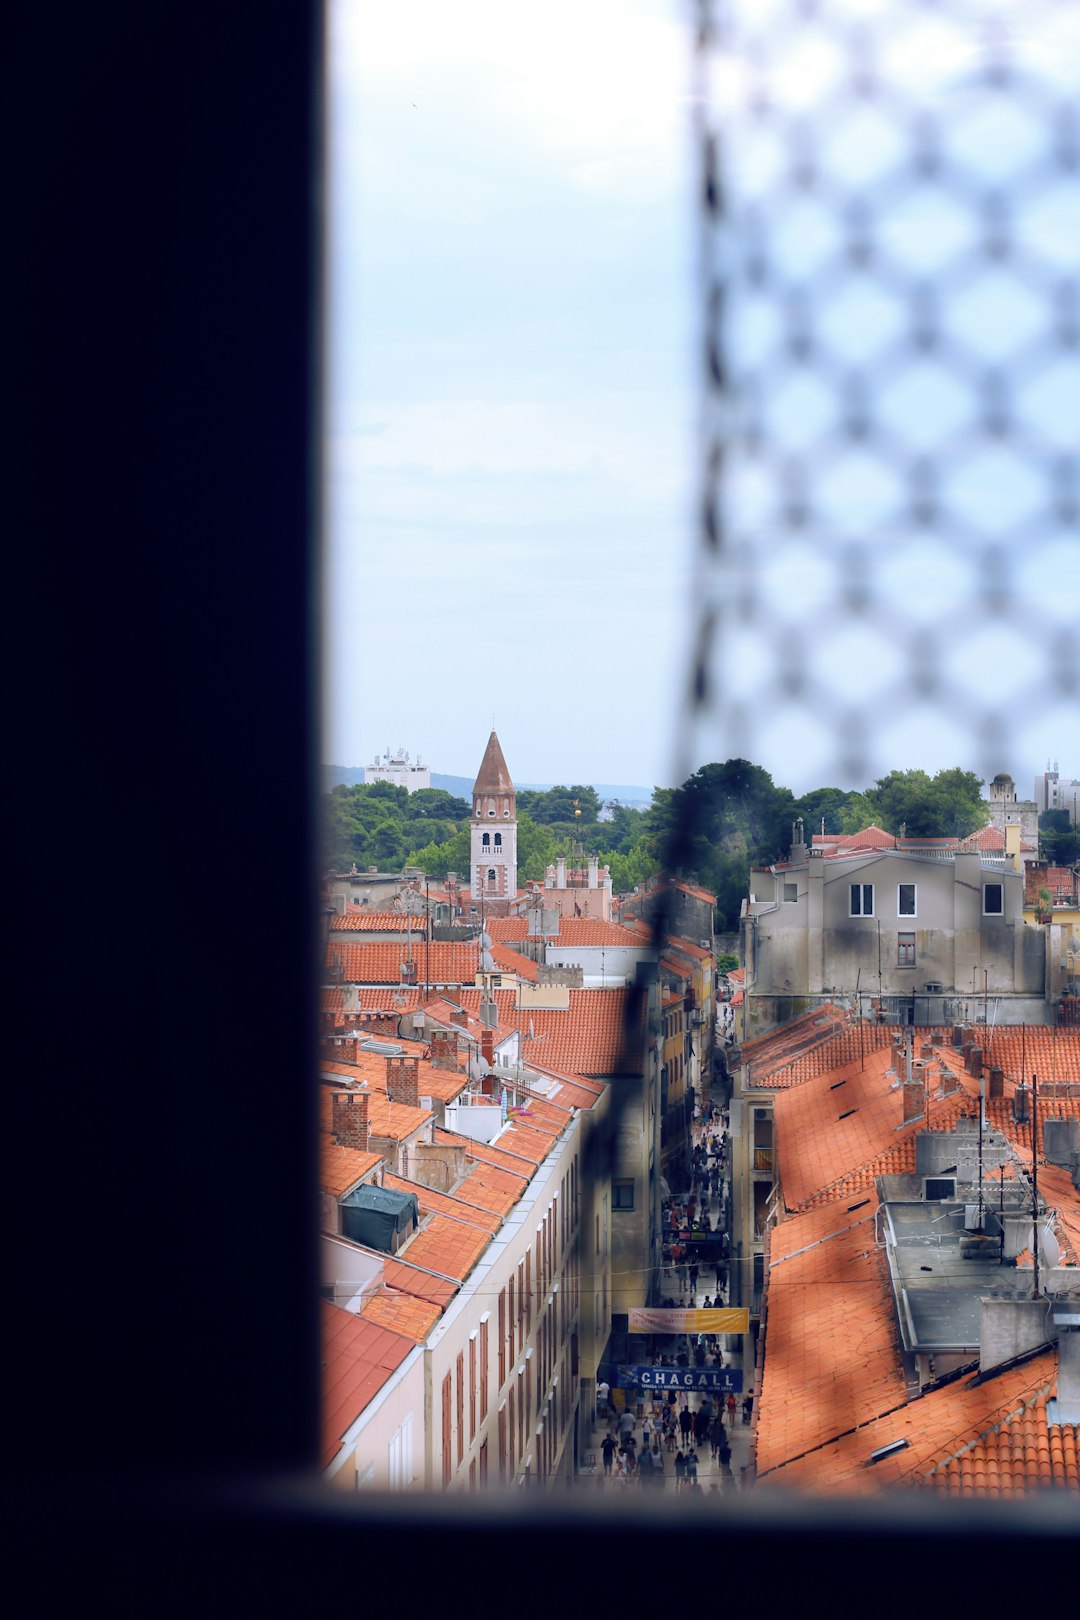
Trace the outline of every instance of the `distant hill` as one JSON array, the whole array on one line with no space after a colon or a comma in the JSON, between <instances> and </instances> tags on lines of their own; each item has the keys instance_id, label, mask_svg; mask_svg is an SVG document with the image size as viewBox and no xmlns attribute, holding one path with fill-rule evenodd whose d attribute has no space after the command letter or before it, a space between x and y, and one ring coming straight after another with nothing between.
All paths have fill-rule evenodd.
<instances>
[{"instance_id":1,"label":"distant hill","mask_svg":"<svg viewBox=\"0 0 1080 1620\"><path fill-rule=\"evenodd\" d=\"M604 802L618 799L620 803L635 808L644 808L651 802L652 790L636 785L619 785L594 783L595 790ZM337 765L323 765L321 769L322 791L327 792L340 783L349 786L364 782L364 767L345 767ZM431 783L434 788L442 789L454 795L470 799L474 778L431 772ZM539 783L517 783L520 788L538 791L547 791L556 784L551 782Z\"/></svg>"}]
</instances>

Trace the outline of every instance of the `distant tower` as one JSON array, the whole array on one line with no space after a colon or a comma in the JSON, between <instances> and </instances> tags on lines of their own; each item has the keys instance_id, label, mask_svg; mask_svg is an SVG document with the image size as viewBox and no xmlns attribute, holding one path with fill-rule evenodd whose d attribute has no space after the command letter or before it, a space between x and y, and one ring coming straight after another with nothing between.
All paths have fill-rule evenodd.
<instances>
[{"instance_id":1,"label":"distant tower","mask_svg":"<svg viewBox=\"0 0 1080 1620\"><path fill-rule=\"evenodd\" d=\"M517 894L516 817L516 795L496 733L492 730L472 792L473 808L471 831L471 891L474 896L502 900L512 900Z\"/></svg>"}]
</instances>

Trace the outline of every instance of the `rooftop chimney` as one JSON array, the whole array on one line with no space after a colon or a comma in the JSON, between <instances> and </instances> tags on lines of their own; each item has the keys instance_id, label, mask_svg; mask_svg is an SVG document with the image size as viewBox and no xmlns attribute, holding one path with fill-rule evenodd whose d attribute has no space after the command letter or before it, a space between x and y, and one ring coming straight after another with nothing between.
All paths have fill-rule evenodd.
<instances>
[{"instance_id":1,"label":"rooftop chimney","mask_svg":"<svg viewBox=\"0 0 1080 1620\"><path fill-rule=\"evenodd\" d=\"M989 1082L988 1095L990 1099L1003 1098L1003 1071L999 1065L992 1065L989 1072Z\"/></svg>"},{"instance_id":2,"label":"rooftop chimney","mask_svg":"<svg viewBox=\"0 0 1080 1620\"><path fill-rule=\"evenodd\" d=\"M443 1070L457 1070L458 1040L456 1033L448 1029L437 1028L432 1031L430 1046L432 1067Z\"/></svg>"},{"instance_id":3,"label":"rooftop chimney","mask_svg":"<svg viewBox=\"0 0 1080 1620\"><path fill-rule=\"evenodd\" d=\"M489 1066L494 1066L494 1029L487 1027L482 1031L481 1040L481 1052L484 1059Z\"/></svg>"},{"instance_id":4,"label":"rooftop chimney","mask_svg":"<svg viewBox=\"0 0 1080 1620\"><path fill-rule=\"evenodd\" d=\"M392 1103L398 1103L413 1107L419 1106L418 1076L418 1061L416 1057L401 1056L386 1058L386 1076L388 1100Z\"/></svg>"},{"instance_id":5,"label":"rooftop chimney","mask_svg":"<svg viewBox=\"0 0 1080 1620\"><path fill-rule=\"evenodd\" d=\"M365 1089L358 1088L332 1092L332 1132L339 1146L367 1152L369 1137L368 1095Z\"/></svg>"}]
</instances>

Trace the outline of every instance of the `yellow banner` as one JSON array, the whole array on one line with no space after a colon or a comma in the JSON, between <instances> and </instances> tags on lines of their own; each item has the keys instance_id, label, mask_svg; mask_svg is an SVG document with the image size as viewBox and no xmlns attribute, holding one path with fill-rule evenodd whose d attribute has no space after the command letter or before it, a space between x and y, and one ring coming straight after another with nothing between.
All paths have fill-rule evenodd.
<instances>
[{"instance_id":1,"label":"yellow banner","mask_svg":"<svg viewBox=\"0 0 1080 1620\"><path fill-rule=\"evenodd\" d=\"M709 1333L747 1333L749 1329L749 1308L632 1308L629 1312L629 1332L662 1334Z\"/></svg>"}]
</instances>

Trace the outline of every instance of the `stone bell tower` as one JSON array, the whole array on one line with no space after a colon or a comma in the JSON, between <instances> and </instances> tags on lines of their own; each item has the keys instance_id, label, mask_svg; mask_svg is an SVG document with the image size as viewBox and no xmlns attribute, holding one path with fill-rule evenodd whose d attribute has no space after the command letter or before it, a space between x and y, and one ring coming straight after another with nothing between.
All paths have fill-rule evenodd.
<instances>
[{"instance_id":1,"label":"stone bell tower","mask_svg":"<svg viewBox=\"0 0 1080 1620\"><path fill-rule=\"evenodd\" d=\"M492 730L472 792L471 853L471 892L474 897L506 902L517 894L517 841L516 795L496 732Z\"/></svg>"}]
</instances>

